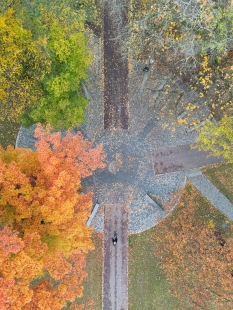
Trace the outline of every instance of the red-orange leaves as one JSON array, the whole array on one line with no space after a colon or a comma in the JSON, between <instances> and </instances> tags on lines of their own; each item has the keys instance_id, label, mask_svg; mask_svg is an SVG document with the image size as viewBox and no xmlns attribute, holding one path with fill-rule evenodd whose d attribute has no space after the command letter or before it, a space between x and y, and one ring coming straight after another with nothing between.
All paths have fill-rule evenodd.
<instances>
[{"instance_id":1,"label":"red-orange leaves","mask_svg":"<svg viewBox=\"0 0 233 310\"><path fill-rule=\"evenodd\" d=\"M39 142L36 144L38 153L38 157L41 164L49 167L49 169L52 169L51 166L55 167L67 167L66 171L70 171L72 176L85 177L91 175L93 171L99 168L103 168L106 166L103 162L105 155L103 153L103 146L101 145L93 148L93 141L85 140L81 133L79 132L75 135L73 135L68 131L66 135L62 140L61 136L61 132L50 135L49 126L48 125L46 131L43 131L41 126L38 126L35 132L35 137L39 139ZM72 166L72 172L70 169ZM60 171L58 169L57 173ZM60 163L59 165L56 163Z\"/></svg>"},{"instance_id":2,"label":"red-orange leaves","mask_svg":"<svg viewBox=\"0 0 233 310\"><path fill-rule=\"evenodd\" d=\"M37 152L24 149L16 149L9 147L5 150L1 149L0 154L0 223L4 228L0 233L0 277L3 287L10 286L8 290L0 291L0 295L4 300L0 306L0 310L26 309L24 310L47 309L56 310L65 306L67 301L73 302L75 298L81 296L83 289L81 285L83 278L88 275L82 270L85 265L85 253L92 249L91 231L86 224L92 205L92 193L81 194L81 178L91 175L95 169L106 167L102 161L105 157L102 146L93 148L93 141L89 142L79 133L74 136L69 132L63 139L60 133L50 134L48 127L44 132L40 126L36 129L37 147Z\"/></svg>"},{"instance_id":3,"label":"red-orange leaves","mask_svg":"<svg viewBox=\"0 0 233 310\"><path fill-rule=\"evenodd\" d=\"M33 292L29 287L28 285L24 285L18 284L13 280L11 280L0 278L0 309L3 310L18 310L23 309L26 304L30 302Z\"/></svg>"},{"instance_id":4,"label":"red-orange leaves","mask_svg":"<svg viewBox=\"0 0 233 310\"><path fill-rule=\"evenodd\" d=\"M66 259L64 255L59 253L60 254L56 254L54 257L50 255L47 256L45 262L45 267L46 269L55 280L59 280L63 278L66 275L71 272L72 268L72 266Z\"/></svg>"},{"instance_id":5,"label":"red-orange leaves","mask_svg":"<svg viewBox=\"0 0 233 310\"><path fill-rule=\"evenodd\" d=\"M212 217L216 219L215 224L210 219L209 214L217 211L197 193L193 186L189 185L189 191L184 192L180 205L177 209L176 214L170 216L159 226L155 233L156 247L156 254L160 259L160 265L165 272L170 284L171 291L180 301L179 309L187 309L186 302L190 304L190 309L209 309L209 306L218 309L231 309L233 304L233 279L232 275L233 261L233 250L227 238L227 234L221 227L215 227L219 220L216 216L222 216L218 213Z\"/></svg>"},{"instance_id":6,"label":"red-orange leaves","mask_svg":"<svg viewBox=\"0 0 233 310\"><path fill-rule=\"evenodd\" d=\"M18 237L18 232L13 231L11 226L8 227L5 227L4 229L0 231L0 256L6 257L11 253L15 254L22 250L24 246L24 241L19 238Z\"/></svg>"}]
</instances>

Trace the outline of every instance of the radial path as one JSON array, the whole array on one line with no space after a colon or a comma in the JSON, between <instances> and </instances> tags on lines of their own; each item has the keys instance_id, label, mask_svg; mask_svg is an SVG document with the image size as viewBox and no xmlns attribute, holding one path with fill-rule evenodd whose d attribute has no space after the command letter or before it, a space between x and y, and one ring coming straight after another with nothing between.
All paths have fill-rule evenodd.
<instances>
[{"instance_id":1,"label":"radial path","mask_svg":"<svg viewBox=\"0 0 233 310\"><path fill-rule=\"evenodd\" d=\"M114 39L120 34L122 29L127 23L127 7L122 8L117 14L114 10L114 3L122 4L125 1L119 1L114 0L110 1L104 1L104 73L104 129L128 129L128 60L126 57L123 61L119 50L120 46L120 42Z\"/></svg>"},{"instance_id":2,"label":"radial path","mask_svg":"<svg viewBox=\"0 0 233 310\"><path fill-rule=\"evenodd\" d=\"M103 310L117 309L122 310L128 309L127 290L127 257L128 235L127 229L123 227L127 227L128 215L127 211L123 204L116 203L114 204L110 204L105 206L105 218L104 241L104 278L104 289ZM116 232L117 234L117 244L113 246L112 238Z\"/></svg>"},{"instance_id":3,"label":"radial path","mask_svg":"<svg viewBox=\"0 0 233 310\"><path fill-rule=\"evenodd\" d=\"M180 145L176 147L160 149L152 152L152 158L154 165L155 175L163 174L183 170L198 168L215 164L220 163L224 161L223 157L219 157L210 156L207 152L196 149L192 149L190 145Z\"/></svg>"}]
</instances>

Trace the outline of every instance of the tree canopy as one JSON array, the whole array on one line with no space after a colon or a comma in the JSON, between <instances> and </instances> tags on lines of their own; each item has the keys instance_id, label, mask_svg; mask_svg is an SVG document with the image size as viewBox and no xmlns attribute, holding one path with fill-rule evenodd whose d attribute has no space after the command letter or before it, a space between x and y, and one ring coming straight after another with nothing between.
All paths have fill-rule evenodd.
<instances>
[{"instance_id":1,"label":"tree canopy","mask_svg":"<svg viewBox=\"0 0 233 310\"><path fill-rule=\"evenodd\" d=\"M134 56L145 57L164 54L168 57L177 58L178 66L184 68L191 67L197 65L199 55L208 52L220 54L229 51L232 47L232 41L233 27L232 22L233 10L232 6L225 1L221 1L217 5L216 1L208 0L202 1L196 0L186 1L165 1L161 0L151 1L146 1L133 1L131 7L131 15L129 33L131 38L130 43L131 52Z\"/></svg>"},{"instance_id":2,"label":"tree canopy","mask_svg":"<svg viewBox=\"0 0 233 310\"><path fill-rule=\"evenodd\" d=\"M0 39L3 46L1 53L0 72L2 88L0 95L0 109L2 117L15 120L21 119L25 127L40 122L45 125L50 123L53 128L67 128L76 127L84 121L84 112L87 101L81 93L80 81L87 79L87 69L91 60L91 55L87 48L84 27L86 16L85 10L75 10L72 2L59 1L52 2L37 0L29 2L24 0L21 4L17 1L4 5L5 9L0 16L2 34Z\"/></svg>"},{"instance_id":3,"label":"tree canopy","mask_svg":"<svg viewBox=\"0 0 233 310\"><path fill-rule=\"evenodd\" d=\"M199 130L199 135L197 139L197 145L199 149L210 151L212 155L217 156L221 155L228 160L232 162L233 160L233 117L229 117L225 115L221 120L217 126L210 121L204 126Z\"/></svg>"},{"instance_id":4,"label":"tree canopy","mask_svg":"<svg viewBox=\"0 0 233 310\"><path fill-rule=\"evenodd\" d=\"M82 269L85 265L85 253L92 249L91 230L86 225L86 221L90 213L92 202L92 193L82 194L81 179L91 175L94 170L106 166L103 162L104 157L102 145L92 148L93 143L84 139L80 133L75 136L68 132L62 140L61 133L50 134L48 127L45 132L39 125L34 136L38 139L37 146L37 152L27 149L15 149L9 146L6 151L1 147L0 156L0 221L2 230L0 232L0 273L1 277L0 300L1 309L60 309L66 305L66 301L73 302L75 298L82 295L82 279L87 275Z\"/></svg>"},{"instance_id":5,"label":"tree canopy","mask_svg":"<svg viewBox=\"0 0 233 310\"><path fill-rule=\"evenodd\" d=\"M17 119L23 112L24 108L38 100L42 94L42 90L38 83L44 78L46 73L50 71L51 63L48 52L46 49L46 42L40 38L33 40L32 33L30 30L23 28L19 19L15 17L14 10L10 9L0 16L0 36L1 40L0 63L0 81L1 85L0 96L0 117L2 120L6 118L13 120Z\"/></svg>"}]
</instances>

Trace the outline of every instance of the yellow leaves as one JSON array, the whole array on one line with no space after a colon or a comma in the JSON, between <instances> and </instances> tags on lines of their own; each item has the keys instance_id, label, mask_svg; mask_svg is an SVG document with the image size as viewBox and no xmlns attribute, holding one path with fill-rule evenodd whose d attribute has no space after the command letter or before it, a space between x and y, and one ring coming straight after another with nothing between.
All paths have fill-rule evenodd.
<instances>
[{"instance_id":1,"label":"yellow leaves","mask_svg":"<svg viewBox=\"0 0 233 310\"><path fill-rule=\"evenodd\" d=\"M208 229L212 229L215 228L215 225L212 219L210 221L209 219L208 226L207 224Z\"/></svg>"},{"instance_id":2,"label":"yellow leaves","mask_svg":"<svg viewBox=\"0 0 233 310\"><path fill-rule=\"evenodd\" d=\"M72 244L71 246L71 241L66 238L67 237L62 236L50 235L51 236L47 236L42 240L47 244L49 251L49 253L55 254L56 253L64 253L69 254Z\"/></svg>"},{"instance_id":3,"label":"yellow leaves","mask_svg":"<svg viewBox=\"0 0 233 310\"><path fill-rule=\"evenodd\" d=\"M33 41L31 31L24 29L21 25L20 21L14 17L14 11L10 8L5 14L0 16L0 39L1 44L0 59L0 74L2 83L1 86L2 90L0 94L0 99L4 107L1 106L0 114L2 119L6 118L16 120L22 113L26 106L36 101L40 93L37 86L37 82L44 74L44 70L48 72L49 64L45 58L46 52L43 47L38 47L37 43Z\"/></svg>"},{"instance_id":4,"label":"yellow leaves","mask_svg":"<svg viewBox=\"0 0 233 310\"><path fill-rule=\"evenodd\" d=\"M181 118L176 121L180 124L186 124L187 122L187 120L185 119L181 119Z\"/></svg>"},{"instance_id":5,"label":"yellow leaves","mask_svg":"<svg viewBox=\"0 0 233 310\"><path fill-rule=\"evenodd\" d=\"M30 280L35 277L40 273L42 269L42 265L38 262L37 262L32 259L23 251L21 251L10 259L4 262L4 263L0 268L1 272L5 278L12 279L17 278L21 280L21 283L30 283Z\"/></svg>"}]
</instances>

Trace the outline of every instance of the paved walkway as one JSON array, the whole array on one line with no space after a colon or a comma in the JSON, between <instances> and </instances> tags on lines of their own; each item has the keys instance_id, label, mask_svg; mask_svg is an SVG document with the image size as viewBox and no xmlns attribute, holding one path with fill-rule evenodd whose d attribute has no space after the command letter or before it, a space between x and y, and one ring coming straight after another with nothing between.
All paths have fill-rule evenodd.
<instances>
[{"instance_id":1,"label":"paved walkway","mask_svg":"<svg viewBox=\"0 0 233 310\"><path fill-rule=\"evenodd\" d=\"M115 39L121 32L122 28L127 25L128 17L127 6L120 7L124 1L104 1L103 6L103 11L104 21L103 25L104 43L104 129L128 129L128 58L122 59L120 52L120 44ZM128 275L127 271L128 267L128 207L120 191L114 191L109 197L109 199L104 208L104 257L103 280L103 310L128 310ZM110 164L109 169L110 173L116 173L119 165L122 160L116 152L115 159ZM118 240L117 244L114 246L111 241L114 234L117 234ZM115 11L114 5L116 5L119 11Z\"/></svg>"},{"instance_id":2,"label":"paved walkway","mask_svg":"<svg viewBox=\"0 0 233 310\"><path fill-rule=\"evenodd\" d=\"M127 25L127 7L125 6L119 17L113 10L114 6L114 1L104 1L104 8L103 12L104 20L103 26L104 42L104 129L128 129L128 62L127 58L123 59L119 51L120 46L118 41L114 40L120 33L121 29Z\"/></svg>"},{"instance_id":3,"label":"paved walkway","mask_svg":"<svg viewBox=\"0 0 233 310\"><path fill-rule=\"evenodd\" d=\"M195 172L194 172L187 174L187 175L189 179L198 190L211 202L211 204L221 211L229 220L233 221L233 204L215 187L206 176L205 176L199 171Z\"/></svg>"},{"instance_id":4,"label":"paved walkway","mask_svg":"<svg viewBox=\"0 0 233 310\"><path fill-rule=\"evenodd\" d=\"M111 204L105 205L104 212L105 216L104 227L104 254L103 277L104 286L103 287L103 310L124 310L128 309L128 291L127 287L128 279L128 232L127 230L128 214L127 210L122 203ZM117 244L113 246L112 239L115 233L117 233Z\"/></svg>"},{"instance_id":5,"label":"paved walkway","mask_svg":"<svg viewBox=\"0 0 233 310\"><path fill-rule=\"evenodd\" d=\"M203 151L199 151L197 148L193 149L188 145L181 145L173 148L158 149L152 152L152 156L153 160L155 173L156 175L168 173L177 171L181 170L185 170L204 167L208 166L225 161L224 157L218 157L210 156L207 152Z\"/></svg>"}]
</instances>

